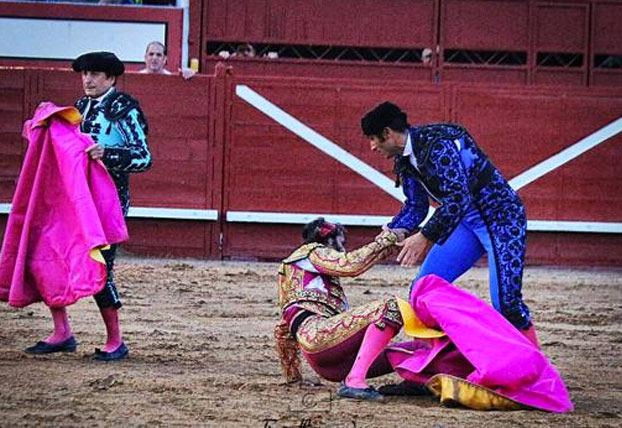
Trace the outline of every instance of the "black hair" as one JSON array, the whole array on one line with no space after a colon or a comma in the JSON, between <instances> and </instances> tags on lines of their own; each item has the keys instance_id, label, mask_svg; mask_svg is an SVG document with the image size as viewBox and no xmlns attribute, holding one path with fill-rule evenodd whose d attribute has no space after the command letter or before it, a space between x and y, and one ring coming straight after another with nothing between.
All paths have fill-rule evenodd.
<instances>
[{"instance_id":1,"label":"black hair","mask_svg":"<svg viewBox=\"0 0 622 428\"><path fill-rule=\"evenodd\" d=\"M397 132L405 132L410 126L407 119L407 114L402 111L398 106L390 102L386 101L378 105L373 109L364 115L361 120L361 128L364 135L370 137L375 136L382 139L382 135L385 128L389 128Z\"/></svg>"},{"instance_id":2,"label":"black hair","mask_svg":"<svg viewBox=\"0 0 622 428\"><path fill-rule=\"evenodd\" d=\"M345 234L346 230L341 224L327 222L323 217L319 217L304 226L302 232L303 242L306 244L315 242L325 244L331 239L336 237L341 234ZM334 230L327 234L322 235L321 230L325 224L330 224L335 226Z\"/></svg>"}]
</instances>

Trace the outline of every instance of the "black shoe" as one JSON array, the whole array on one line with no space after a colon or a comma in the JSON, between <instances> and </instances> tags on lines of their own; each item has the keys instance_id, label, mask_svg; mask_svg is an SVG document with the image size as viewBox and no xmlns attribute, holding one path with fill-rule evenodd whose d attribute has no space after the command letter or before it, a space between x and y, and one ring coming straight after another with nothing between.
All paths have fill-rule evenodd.
<instances>
[{"instance_id":1,"label":"black shoe","mask_svg":"<svg viewBox=\"0 0 622 428\"><path fill-rule=\"evenodd\" d=\"M391 384L382 386L377 389L382 395L391 396L428 396L433 394L425 386L413 382L403 381L397 384Z\"/></svg>"},{"instance_id":2,"label":"black shoe","mask_svg":"<svg viewBox=\"0 0 622 428\"><path fill-rule=\"evenodd\" d=\"M342 398L348 398L360 400L371 401L382 401L385 397L372 387L364 388L359 388L349 387L344 384L342 384L337 391L337 395Z\"/></svg>"},{"instance_id":3,"label":"black shoe","mask_svg":"<svg viewBox=\"0 0 622 428\"><path fill-rule=\"evenodd\" d=\"M106 352L96 348L95 353L93 359L97 361L114 361L123 359L127 357L129 353L129 350L123 342L117 349L111 352Z\"/></svg>"},{"instance_id":4,"label":"black shoe","mask_svg":"<svg viewBox=\"0 0 622 428\"><path fill-rule=\"evenodd\" d=\"M34 345L25 349L25 352L31 354L46 354L58 352L75 352L77 347L77 343L74 336L69 337L69 338L62 342L54 344L43 341L39 341Z\"/></svg>"}]
</instances>

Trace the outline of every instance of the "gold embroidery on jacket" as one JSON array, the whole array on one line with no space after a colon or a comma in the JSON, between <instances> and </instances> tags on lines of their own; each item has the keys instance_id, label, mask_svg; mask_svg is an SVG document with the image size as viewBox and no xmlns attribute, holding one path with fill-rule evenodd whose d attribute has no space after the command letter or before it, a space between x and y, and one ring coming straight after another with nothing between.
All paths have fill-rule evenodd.
<instances>
[{"instance_id":1,"label":"gold embroidery on jacket","mask_svg":"<svg viewBox=\"0 0 622 428\"><path fill-rule=\"evenodd\" d=\"M383 330L386 326L386 322L390 322L397 326L401 327L403 323L395 297L385 297L384 299L368 303L332 317L311 317L300 325L297 334L297 342L306 353L317 353L331 348L342 343L374 323Z\"/></svg>"}]
</instances>

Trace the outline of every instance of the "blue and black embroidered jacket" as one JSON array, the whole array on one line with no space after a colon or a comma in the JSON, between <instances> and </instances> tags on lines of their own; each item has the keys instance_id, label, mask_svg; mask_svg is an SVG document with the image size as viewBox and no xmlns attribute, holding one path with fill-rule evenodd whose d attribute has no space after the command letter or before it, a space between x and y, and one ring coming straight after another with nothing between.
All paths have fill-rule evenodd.
<instances>
[{"instance_id":1,"label":"blue and black embroidered jacket","mask_svg":"<svg viewBox=\"0 0 622 428\"><path fill-rule=\"evenodd\" d=\"M395 172L403 187L404 193L407 199L400 213L396 215L388 225L391 228L403 228L413 232L427 215L429 207L428 196L437 201L440 205L421 231L429 239L440 245L448 238L467 212L472 206L478 192L495 178L505 181L473 139L463 127L451 124L435 124L418 127L414 127L409 130L413 152L416 162L416 167L411 164L408 156L395 156Z\"/></svg>"},{"instance_id":2,"label":"blue and black embroidered jacket","mask_svg":"<svg viewBox=\"0 0 622 428\"><path fill-rule=\"evenodd\" d=\"M83 116L81 127L82 132L90 135L94 141L104 147L104 154L102 160L116 184L124 213L129 209L129 173L141 172L150 169L152 162L152 157L147 143L148 125L136 99L113 88L99 102L87 96L82 97L76 101L75 106Z\"/></svg>"}]
</instances>

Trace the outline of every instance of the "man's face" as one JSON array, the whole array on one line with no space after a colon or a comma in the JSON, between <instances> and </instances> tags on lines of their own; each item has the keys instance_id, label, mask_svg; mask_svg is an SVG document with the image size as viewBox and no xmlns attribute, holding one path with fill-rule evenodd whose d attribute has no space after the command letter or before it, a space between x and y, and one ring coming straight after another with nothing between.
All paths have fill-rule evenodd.
<instances>
[{"instance_id":1,"label":"man's face","mask_svg":"<svg viewBox=\"0 0 622 428\"><path fill-rule=\"evenodd\" d=\"M165 67L167 61L167 57L164 53L164 49L161 45L157 44L150 44L144 56L146 67L149 73L153 73L158 74L162 73Z\"/></svg>"},{"instance_id":2,"label":"man's face","mask_svg":"<svg viewBox=\"0 0 622 428\"><path fill-rule=\"evenodd\" d=\"M95 71L82 71L82 82L85 95L96 98L108 91L114 84L116 78L113 76L107 77L105 72Z\"/></svg>"},{"instance_id":3,"label":"man's face","mask_svg":"<svg viewBox=\"0 0 622 428\"><path fill-rule=\"evenodd\" d=\"M399 133L396 132L389 128L385 128L381 137L377 136L369 136L370 146L371 150L380 154L386 158L391 158L396 155L402 153L404 149L402 145L399 144Z\"/></svg>"}]
</instances>

